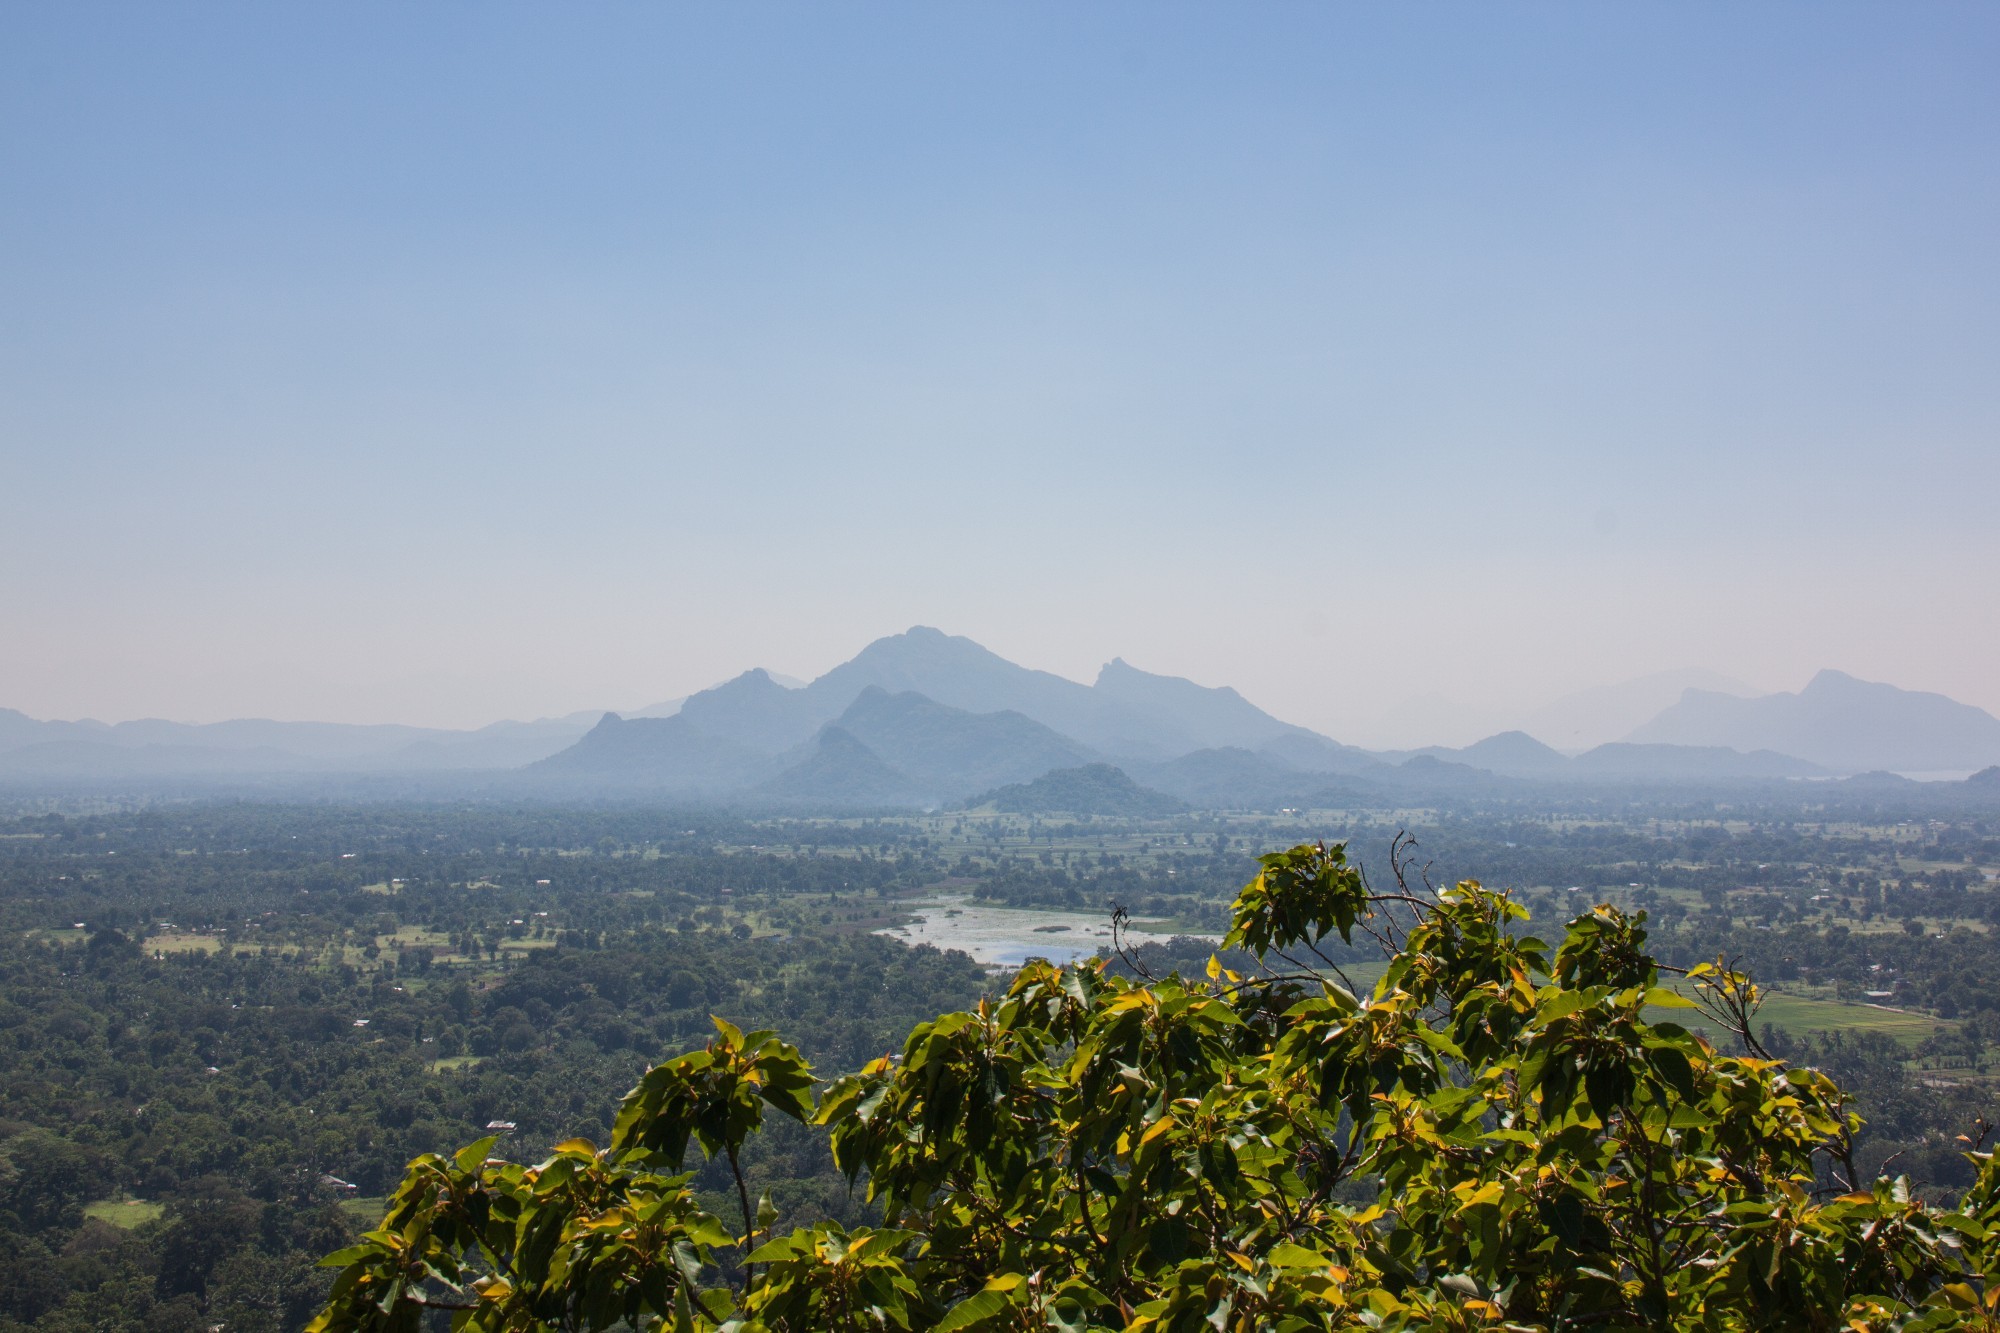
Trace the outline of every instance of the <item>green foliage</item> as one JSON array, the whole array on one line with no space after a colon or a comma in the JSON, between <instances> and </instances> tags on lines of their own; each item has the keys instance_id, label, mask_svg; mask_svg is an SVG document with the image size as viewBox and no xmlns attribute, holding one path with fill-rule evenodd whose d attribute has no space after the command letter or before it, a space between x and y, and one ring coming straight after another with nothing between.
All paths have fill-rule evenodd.
<instances>
[{"instance_id":1,"label":"green foliage","mask_svg":"<svg viewBox=\"0 0 2000 1333\"><path fill-rule=\"evenodd\" d=\"M624 1160L616 1161L581 1139L564 1143L541 1166L532 1169L488 1159L493 1140L485 1138L450 1158L420 1156L391 1200L382 1225L326 1262L345 1267L335 1282L329 1307L309 1328L363 1327L416 1331L428 1306L438 1304L458 1311L454 1327L475 1330L582 1327L599 1329L687 1306L692 1282L712 1248L730 1241L728 1231L694 1205L684 1176L664 1176ZM467 1265L469 1255L486 1261L504 1277Z\"/></svg>"},{"instance_id":2,"label":"green foliage","mask_svg":"<svg viewBox=\"0 0 2000 1333\"><path fill-rule=\"evenodd\" d=\"M1366 998L1304 970L1132 980L1097 965L1024 967L1002 999L917 1025L901 1051L825 1086L812 1116L830 1132L835 1160L882 1211L881 1229L814 1223L756 1247L770 1209L732 1238L672 1174L690 1139L732 1156L771 1106L805 1115L806 1065L773 1036L720 1025L708 1049L656 1067L626 1099L607 1149L575 1140L535 1167L489 1160L490 1141L414 1163L379 1229L327 1261L341 1272L315 1331L416 1329L426 1306L446 1305L462 1330L629 1327L750 1333L859 1329L1213 1331L1375 1329L1921 1330L2000 1327L2000 1159L1974 1151L1977 1180L1951 1211L1925 1205L1901 1181L1857 1179L1852 1149L1860 1118L1831 1077L1754 1054L1733 1054L1647 1011L1689 1003L1659 984L1640 917L1602 906L1574 920L1556 949L1518 931L1523 909L1471 880L1429 895L1371 895L1338 846L1309 845L1271 856L1235 904L1230 944L1277 954L1362 925L1406 932ZM1710 1014L1741 1020L1755 998L1747 979L1717 965L1692 980ZM733 1244L741 1289L718 1283ZM1394 896L1399 918L1374 916Z\"/></svg>"},{"instance_id":3,"label":"green foliage","mask_svg":"<svg viewBox=\"0 0 2000 1333\"><path fill-rule=\"evenodd\" d=\"M769 1327L841 1329L909 1328L911 1307L920 1303L914 1281L901 1256L919 1238L914 1232L861 1229L850 1235L836 1223L827 1223L774 1240L750 1255L750 1262L768 1264L766 1280L754 1289L746 1306L750 1322Z\"/></svg>"},{"instance_id":4,"label":"green foliage","mask_svg":"<svg viewBox=\"0 0 2000 1333\"><path fill-rule=\"evenodd\" d=\"M1321 842L1258 857L1261 870L1236 899L1224 947L1245 947L1261 958L1269 951L1299 944L1311 946L1336 929L1344 942L1351 943L1353 926L1367 912L1370 895L1359 871L1347 864L1344 845Z\"/></svg>"},{"instance_id":5,"label":"green foliage","mask_svg":"<svg viewBox=\"0 0 2000 1333\"><path fill-rule=\"evenodd\" d=\"M767 1103L803 1122L811 1113L811 1071L797 1051L766 1030L745 1034L726 1020L713 1019L719 1037L704 1047L650 1069L623 1101L612 1134L612 1149L621 1153L639 1151L655 1153L678 1168L691 1134L711 1158L721 1152L733 1156L762 1124L762 1107Z\"/></svg>"}]
</instances>

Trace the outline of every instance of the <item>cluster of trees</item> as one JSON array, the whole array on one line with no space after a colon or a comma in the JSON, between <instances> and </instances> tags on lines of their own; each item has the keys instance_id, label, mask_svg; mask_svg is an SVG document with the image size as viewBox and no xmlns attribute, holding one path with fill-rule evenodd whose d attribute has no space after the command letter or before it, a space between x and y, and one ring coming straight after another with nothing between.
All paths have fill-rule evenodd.
<instances>
[{"instance_id":1,"label":"cluster of trees","mask_svg":"<svg viewBox=\"0 0 2000 1333\"><path fill-rule=\"evenodd\" d=\"M973 895L998 905L1093 911L1115 902L1139 916L1189 919L1220 932L1226 923L1225 908L1231 896L1255 867L1250 851L1230 852L1173 852L1162 865L1139 866L1100 862L1068 866L1046 865L1025 857L1010 857L977 878Z\"/></svg>"},{"instance_id":2,"label":"cluster of trees","mask_svg":"<svg viewBox=\"0 0 2000 1333\"><path fill-rule=\"evenodd\" d=\"M942 1003L966 1003L991 983L969 960L864 934L749 942L724 932L628 928L597 948L549 947L504 970L423 978L246 948L149 956L123 931L107 926L71 944L12 931L0 936L0 1327L297 1329L325 1291L315 1260L353 1228L342 1198L383 1194L415 1154L503 1119L524 1150L607 1128L611 1101L650 1061L699 1039L712 1009L783 1024L825 1061L854 1064L893 1047L910 1025ZM772 1138L747 1165L801 1215L842 1215L852 1204L821 1139L803 1132ZM105 1217L143 1221L119 1228L84 1209L109 1202Z\"/></svg>"},{"instance_id":3,"label":"cluster of trees","mask_svg":"<svg viewBox=\"0 0 2000 1333\"><path fill-rule=\"evenodd\" d=\"M1730 925L1726 917L1695 916L1683 922L1664 939L1676 961L1724 952L1739 958L1761 978L1774 982L1806 981L1836 987L1845 998L1858 998L1870 992L1889 992L1898 1006L1930 1010L1950 1019L2000 1013L2000 955L1990 934L1961 927L1947 932L1857 932L1841 925L1826 927L1802 923L1775 930L1741 930Z\"/></svg>"},{"instance_id":4,"label":"cluster of trees","mask_svg":"<svg viewBox=\"0 0 2000 1333\"><path fill-rule=\"evenodd\" d=\"M1933 1329L1995 1326L2000 1283L2000 1161L1973 1144L1974 1183L1950 1210L1915 1201L1905 1182L1866 1176L1853 1154L1861 1119L1836 1080L1766 1051L1753 1029L1755 985L1721 966L1691 969L1709 1015L1742 1045L1733 1053L1647 1011L1692 1004L1663 986L1641 922L1605 906L1575 919L1556 948L1520 931L1522 908L1477 884L1374 894L1336 848L1310 844L1272 855L1235 902L1226 944L1280 964L1247 976L1213 965L1206 980L1119 978L1099 964L1024 967L1002 1000L918 1024L901 1051L814 1090L809 1062L774 1034L718 1023L706 1047L652 1068L623 1100L608 1136L565 1142L535 1165L496 1158L492 1139L414 1162L377 1228L328 1260L341 1270L314 1333L419 1329L428 1313L449 1312L453 1329L989 1330L1534 1329ZM768 1195L755 1205L738 1163L770 1111L829 1130L836 1161L882 1209L879 1226L788 1219ZM1389 967L1365 1001L1337 984L1319 943L1377 933ZM695 1146L736 1178L735 1211L707 1209L684 1174Z\"/></svg>"}]
</instances>

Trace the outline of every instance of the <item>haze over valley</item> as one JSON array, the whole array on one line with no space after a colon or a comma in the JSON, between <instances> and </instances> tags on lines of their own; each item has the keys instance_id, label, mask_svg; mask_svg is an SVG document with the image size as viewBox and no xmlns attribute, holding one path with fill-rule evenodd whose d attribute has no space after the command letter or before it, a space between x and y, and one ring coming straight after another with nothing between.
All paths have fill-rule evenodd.
<instances>
[{"instance_id":1,"label":"haze over valley","mask_svg":"<svg viewBox=\"0 0 2000 1333\"><path fill-rule=\"evenodd\" d=\"M932 808L1066 772L1108 766L1154 795L1208 809L1327 805L1334 794L1435 794L1485 782L1576 785L1745 783L1885 775L1955 781L2000 763L2000 720L1971 705L1822 670L1800 692L1765 695L1690 686L1622 736L1587 748L1560 748L1522 729L1500 732L1467 746L1371 751L1278 719L1230 688L1154 674L1113 658L1089 685L1007 661L964 637L921 626L880 640L811 682L783 682L760 667L682 699L630 711L494 724L471 731L252 720L212 723L40 721L0 710L0 782L78 785L349 776L455 779L433 790L561 797L619 796L729 803L768 809ZM1551 735L1630 718L1687 677L1714 685L1713 673L1675 673L1586 693L1542 709Z\"/></svg>"},{"instance_id":2,"label":"haze over valley","mask_svg":"<svg viewBox=\"0 0 2000 1333\"><path fill-rule=\"evenodd\" d=\"M0 1333L1354 1333L1972 1329L2000 1315L2000 215L2000 7L1973 3L1353 4L1187 2L136 5L0 4Z\"/></svg>"}]
</instances>

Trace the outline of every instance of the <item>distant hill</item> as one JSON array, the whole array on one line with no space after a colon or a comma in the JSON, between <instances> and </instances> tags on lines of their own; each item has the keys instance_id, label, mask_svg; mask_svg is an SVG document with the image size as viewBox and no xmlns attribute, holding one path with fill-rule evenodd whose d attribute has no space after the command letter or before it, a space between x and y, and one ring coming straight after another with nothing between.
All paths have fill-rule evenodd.
<instances>
[{"instance_id":1,"label":"distant hill","mask_svg":"<svg viewBox=\"0 0 2000 1333\"><path fill-rule=\"evenodd\" d=\"M754 797L787 805L851 809L906 808L922 804L925 797L920 784L885 761L849 731L836 724L829 724L811 741L808 753L790 768L758 785L751 793Z\"/></svg>"},{"instance_id":2,"label":"distant hill","mask_svg":"<svg viewBox=\"0 0 2000 1333\"><path fill-rule=\"evenodd\" d=\"M1055 813L1142 818L1164 817L1187 811L1187 804L1165 793L1140 786L1118 767L1101 763L1049 772L1029 782L1009 785L967 801L969 807L990 806L1005 813Z\"/></svg>"},{"instance_id":3,"label":"distant hill","mask_svg":"<svg viewBox=\"0 0 2000 1333\"><path fill-rule=\"evenodd\" d=\"M222 747L156 744L126 745L70 740L28 745L0 754L0 776L22 779L108 779L230 774L249 775L304 772L314 769L314 762L299 755L267 747Z\"/></svg>"},{"instance_id":4,"label":"distant hill","mask_svg":"<svg viewBox=\"0 0 2000 1333\"><path fill-rule=\"evenodd\" d=\"M776 754L808 740L823 723L838 715L845 705L828 710L805 690L784 687L762 669L749 670L731 680L684 699L676 715L693 728L757 752Z\"/></svg>"},{"instance_id":5,"label":"distant hill","mask_svg":"<svg viewBox=\"0 0 2000 1333\"><path fill-rule=\"evenodd\" d=\"M616 786L690 794L719 794L743 788L769 771L768 759L743 746L702 732L682 716L628 720L607 712L598 724L572 747L528 766L527 773L565 785Z\"/></svg>"},{"instance_id":6,"label":"distant hill","mask_svg":"<svg viewBox=\"0 0 2000 1333\"><path fill-rule=\"evenodd\" d=\"M1326 785L1323 775L1303 771L1271 755L1236 747L1218 747L1195 751L1164 763L1140 767L1135 770L1148 785L1203 809L1262 808L1297 804Z\"/></svg>"},{"instance_id":7,"label":"distant hill","mask_svg":"<svg viewBox=\"0 0 2000 1333\"><path fill-rule=\"evenodd\" d=\"M1689 668L1650 674L1646 676L1578 691L1532 712L1522 722L1522 730L1570 755L1610 742L1626 739L1692 688L1732 696L1754 696L1760 692L1744 682L1711 670Z\"/></svg>"},{"instance_id":8,"label":"distant hill","mask_svg":"<svg viewBox=\"0 0 2000 1333\"><path fill-rule=\"evenodd\" d=\"M471 731L384 724L362 725L246 719L203 724L144 719L112 724L92 720L40 721L12 709L0 709L0 776L61 772L113 776L155 776L178 773L377 772L514 768L553 754L578 740L589 728L592 720L579 717L496 723Z\"/></svg>"},{"instance_id":9,"label":"distant hill","mask_svg":"<svg viewBox=\"0 0 2000 1333\"><path fill-rule=\"evenodd\" d=\"M1122 713L1147 719L1153 728L1148 736L1137 738L1157 745L1170 736L1177 747L1256 749L1286 740L1332 744L1312 731L1279 720L1248 702L1232 687L1205 687L1183 678L1157 675L1136 668L1116 657L1101 669L1092 692Z\"/></svg>"},{"instance_id":10,"label":"distant hill","mask_svg":"<svg viewBox=\"0 0 2000 1333\"><path fill-rule=\"evenodd\" d=\"M1379 773L1391 762L1378 754L1353 746L1342 744L1314 733L1301 731L1279 736L1256 747L1257 751L1303 772L1360 775Z\"/></svg>"},{"instance_id":11,"label":"distant hill","mask_svg":"<svg viewBox=\"0 0 2000 1333\"><path fill-rule=\"evenodd\" d=\"M1742 751L1767 750L1798 757L1835 772L1969 770L2000 763L2000 720L1983 710L1934 693L1910 691L1826 669L1800 691L1746 699L1691 689L1680 700L1630 735L1635 742L1698 746L1723 746Z\"/></svg>"},{"instance_id":12,"label":"distant hill","mask_svg":"<svg viewBox=\"0 0 2000 1333\"><path fill-rule=\"evenodd\" d=\"M1594 748L1571 761L1570 775L1578 779L1612 779L1646 781L1749 781L1823 776L1826 770L1790 756L1766 750L1743 753L1721 746L1708 747L1614 742Z\"/></svg>"},{"instance_id":13,"label":"distant hill","mask_svg":"<svg viewBox=\"0 0 2000 1333\"><path fill-rule=\"evenodd\" d=\"M355 760L352 766L360 770L376 769L400 772L494 770L513 770L555 754L587 734L599 714L528 722L502 721L471 731L446 731L414 741L373 761Z\"/></svg>"},{"instance_id":14,"label":"distant hill","mask_svg":"<svg viewBox=\"0 0 2000 1333\"><path fill-rule=\"evenodd\" d=\"M397 725L352 725L316 722L286 722L263 719L242 719L206 724L181 723L152 718L109 724L87 719L75 721L38 721L12 709L0 709L0 750L50 743L84 743L116 748L168 747L178 749L264 751L282 752L297 759L329 761L386 754L414 742L452 734L434 729Z\"/></svg>"},{"instance_id":15,"label":"distant hill","mask_svg":"<svg viewBox=\"0 0 2000 1333\"><path fill-rule=\"evenodd\" d=\"M976 713L950 707L912 691L895 694L869 686L841 716L837 722L887 763L940 799L955 799L1002 784L1022 781L1057 768L1082 765L1096 758L1086 747L1017 712Z\"/></svg>"},{"instance_id":16,"label":"distant hill","mask_svg":"<svg viewBox=\"0 0 2000 1333\"><path fill-rule=\"evenodd\" d=\"M1911 789L1916 788L1919 784L1909 778L1893 772L1882 770L1875 770L1866 773L1856 774L1841 780L1843 786L1853 787Z\"/></svg>"},{"instance_id":17,"label":"distant hill","mask_svg":"<svg viewBox=\"0 0 2000 1333\"><path fill-rule=\"evenodd\" d=\"M1488 770L1429 753L1409 757L1376 780L1386 787L1432 794L1455 794L1468 795L1493 792L1504 788L1511 780L1502 778Z\"/></svg>"},{"instance_id":18,"label":"distant hill","mask_svg":"<svg viewBox=\"0 0 2000 1333\"><path fill-rule=\"evenodd\" d=\"M1524 732L1508 731L1488 737L1472 745L1456 749L1433 747L1416 753L1506 776L1533 779L1563 778L1571 775L1573 765L1569 758Z\"/></svg>"},{"instance_id":19,"label":"distant hill","mask_svg":"<svg viewBox=\"0 0 2000 1333\"><path fill-rule=\"evenodd\" d=\"M1596 747L1576 757L1565 756L1524 732L1503 732L1457 750L1434 747L1418 751L1384 779L1406 784L1430 781L1462 788L1467 779L1444 769L1420 767L1425 762L1529 782L1586 783L1608 781L1651 783L1709 781L1735 782L1821 776L1825 769L1769 750L1747 755L1722 746L1699 747L1615 742Z\"/></svg>"}]
</instances>

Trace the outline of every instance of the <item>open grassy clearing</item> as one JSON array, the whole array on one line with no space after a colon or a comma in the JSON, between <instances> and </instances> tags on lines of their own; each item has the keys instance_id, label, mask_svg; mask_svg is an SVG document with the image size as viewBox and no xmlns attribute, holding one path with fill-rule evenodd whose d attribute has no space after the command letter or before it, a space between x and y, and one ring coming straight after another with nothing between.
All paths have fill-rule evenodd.
<instances>
[{"instance_id":1,"label":"open grassy clearing","mask_svg":"<svg viewBox=\"0 0 2000 1333\"><path fill-rule=\"evenodd\" d=\"M1872 1005L1822 1000L1771 992L1758 1016L1760 1020L1792 1033L1815 1031L1867 1031L1880 1032L1893 1037L1906 1046L1915 1047L1949 1024L1923 1013L1890 1009Z\"/></svg>"},{"instance_id":2,"label":"open grassy clearing","mask_svg":"<svg viewBox=\"0 0 2000 1333\"><path fill-rule=\"evenodd\" d=\"M1880 1032L1912 1050L1951 1024L1922 1013L1801 996L1768 989L1756 1020L1799 1037L1810 1032ZM1675 1022L1719 1041L1722 1036L1700 1010L1650 1006L1645 1015L1648 1022ZM1693 995L1693 987L1681 982L1672 988L1685 995Z\"/></svg>"},{"instance_id":3,"label":"open grassy clearing","mask_svg":"<svg viewBox=\"0 0 2000 1333\"><path fill-rule=\"evenodd\" d=\"M452 943L450 935L444 932L430 929L418 924L403 924L392 934L377 935L376 942L380 948L428 947L449 951Z\"/></svg>"},{"instance_id":4,"label":"open grassy clearing","mask_svg":"<svg viewBox=\"0 0 2000 1333\"><path fill-rule=\"evenodd\" d=\"M188 932L163 932L146 937L142 944L142 949L148 953L186 953L195 952L212 953L223 947L224 942L219 936L199 934Z\"/></svg>"},{"instance_id":5,"label":"open grassy clearing","mask_svg":"<svg viewBox=\"0 0 2000 1333\"><path fill-rule=\"evenodd\" d=\"M387 1196L374 1197L352 1196L340 1200L337 1206L361 1227L374 1227L380 1223L386 1208Z\"/></svg>"},{"instance_id":6,"label":"open grassy clearing","mask_svg":"<svg viewBox=\"0 0 2000 1333\"><path fill-rule=\"evenodd\" d=\"M164 1206L156 1202L134 1199L120 1200L102 1200L86 1204L83 1209L84 1215L126 1230L130 1230L158 1219L164 1214Z\"/></svg>"}]
</instances>

